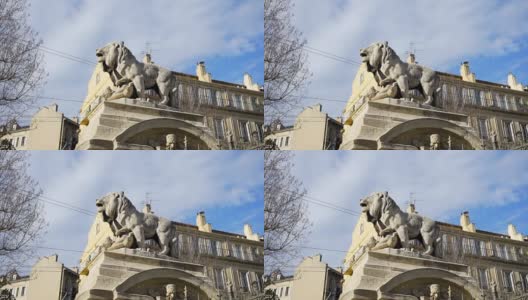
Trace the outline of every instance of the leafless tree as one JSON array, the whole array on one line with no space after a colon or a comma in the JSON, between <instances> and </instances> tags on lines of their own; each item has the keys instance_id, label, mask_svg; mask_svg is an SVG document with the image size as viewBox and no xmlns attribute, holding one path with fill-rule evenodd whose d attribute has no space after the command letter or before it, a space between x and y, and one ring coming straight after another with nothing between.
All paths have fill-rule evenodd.
<instances>
[{"instance_id":1,"label":"leafless tree","mask_svg":"<svg viewBox=\"0 0 528 300\"><path fill-rule=\"evenodd\" d=\"M45 75L43 67L43 57L39 49L42 43L38 38L37 33L28 25L27 0L2 0L0 3L0 113L3 118L7 118L23 112L29 108L34 104L35 98L32 94L44 83Z\"/></svg>"},{"instance_id":2,"label":"leafless tree","mask_svg":"<svg viewBox=\"0 0 528 300\"><path fill-rule=\"evenodd\" d=\"M292 158L293 154L287 151L270 151L268 150L264 152L264 193L265 197L264 212L264 226L265 232L264 247L265 261L266 269L270 270L278 267L286 261L296 256L298 252L297 246L309 231L311 224L308 219L306 202L302 200L306 193L301 181L291 174L291 169L293 166Z\"/></svg>"},{"instance_id":3,"label":"leafless tree","mask_svg":"<svg viewBox=\"0 0 528 300\"><path fill-rule=\"evenodd\" d=\"M43 210L42 203L38 200L42 193L38 186L38 183L26 173L29 165L27 161L27 154L20 151L0 151L0 275L15 267L22 261L32 254L34 241L35 243L43 233L45 229L45 222L43 216Z\"/></svg>"},{"instance_id":4,"label":"leafless tree","mask_svg":"<svg viewBox=\"0 0 528 300\"><path fill-rule=\"evenodd\" d=\"M292 5L291 0L265 0L264 3L264 67L264 97L265 113L266 117L275 118L285 114L293 108L298 108L299 99L298 94L304 85L305 86L310 75L307 64L307 56L303 49L307 41L302 38L302 34L291 22L292 15L291 11Z\"/></svg>"}]
</instances>

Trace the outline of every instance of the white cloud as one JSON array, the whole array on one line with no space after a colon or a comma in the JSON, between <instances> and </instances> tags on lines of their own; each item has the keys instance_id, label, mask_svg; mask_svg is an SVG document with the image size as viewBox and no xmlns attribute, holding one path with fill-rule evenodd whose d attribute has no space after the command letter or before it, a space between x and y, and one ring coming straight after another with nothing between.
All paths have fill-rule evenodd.
<instances>
[{"instance_id":1,"label":"white cloud","mask_svg":"<svg viewBox=\"0 0 528 300\"><path fill-rule=\"evenodd\" d=\"M152 205L154 212L161 216L177 221L192 220L196 212L205 210L207 217L207 211L225 211L225 216L247 204L261 208L263 183L263 155L259 152L207 152L193 151L176 153L172 152L64 152L34 151L31 155L31 173L39 182L44 191L44 197L65 202L73 206L82 208L95 213L95 200L110 192L124 191L138 209L142 209L147 191L154 201ZM44 202L46 219L49 223L48 233L41 244L56 248L80 250L84 249L89 228L95 218ZM225 230L232 227L232 220L228 218L208 219L216 229ZM63 261L68 265L74 265L79 258L78 254L73 255L61 251L60 256L67 255ZM262 226L252 222L255 208L247 209L247 220L256 231ZM237 232L242 232L243 223L236 227ZM42 254L49 254L50 250L41 250Z\"/></svg>"},{"instance_id":2,"label":"white cloud","mask_svg":"<svg viewBox=\"0 0 528 300\"><path fill-rule=\"evenodd\" d=\"M365 1L358 0L340 1L297 0L294 5L295 24L304 34L310 47L326 51L359 62L359 49L378 41L387 41L404 60L405 52L409 50L410 41L416 43L418 61L427 66L444 71L457 66L460 62L479 57L496 57L518 52L527 46L525 40L528 34L528 2L522 0L502 1L489 0L483 1L458 1L454 0L440 1L429 0L423 1L385 1L381 0ZM341 63L315 54L309 54L310 66L314 75L306 95L347 101L351 93L351 83L359 66ZM504 81L511 65L499 65L495 74L476 74L478 78L494 81ZM325 110L334 115L340 115L345 103L323 102ZM315 100L306 100L307 106ZM500 74L499 78L494 77Z\"/></svg>"},{"instance_id":3,"label":"white cloud","mask_svg":"<svg viewBox=\"0 0 528 300\"><path fill-rule=\"evenodd\" d=\"M138 59L142 58L141 52L145 50L146 42L152 43L154 61L163 66L176 71L194 72L194 66L197 61L220 58L233 58L253 52L262 44L263 26L263 5L257 1L243 1L227 0L201 1L185 0L181 1L163 0L152 2L147 2L140 0L124 1L52 0L31 0L31 21L33 27L44 40L44 46L71 54L95 62L95 49L113 41L124 41ZM49 72L48 82L42 94L59 98L83 100L86 95L87 84L94 67L45 53L47 72ZM213 77L221 80L241 82L244 71L251 71L249 67L237 71L237 77L229 76L229 70L222 70L222 74L212 73ZM61 111L69 115L77 115L82 103L59 102ZM52 100L43 100L41 104L45 105Z\"/></svg>"},{"instance_id":4,"label":"white cloud","mask_svg":"<svg viewBox=\"0 0 528 300\"><path fill-rule=\"evenodd\" d=\"M518 152L497 153L489 152L369 152L296 152L294 174L300 178L308 190L308 196L360 213L359 200L372 192L387 191L397 201L401 208L405 209L410 193L414 191L417 201L417 211L439 221L458 216L460 212L475 209L498 209L512 203L526 202L525 192L528 187L528 174L524 153ZM346 251L350 245L352 232L357 220L356 216L347 214L310 203L310 217L314 224L312 232L307 238L306 244L318 248L334 249ZM333 266L340 265L345 253L323 251L324 259ZM478 226L494 226L498 220L490 220ZM318 251L305 249L302 255L310 255Z\"/></svg>"}]
</instances>

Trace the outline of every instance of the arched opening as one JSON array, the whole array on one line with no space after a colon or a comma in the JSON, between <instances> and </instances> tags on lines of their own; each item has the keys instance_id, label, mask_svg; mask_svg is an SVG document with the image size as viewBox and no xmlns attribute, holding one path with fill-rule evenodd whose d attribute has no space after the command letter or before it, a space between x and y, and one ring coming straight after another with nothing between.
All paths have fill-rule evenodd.
<instances>
[{"instance_id":1,"label":"arched opening","mask_svg":"<svg viewBox=\"0 0 528 300\"><path fill-rule=\"evenodd\" d=\"M483 299L482 294L478 287L466 279L446 270L431 268L422 268L408 271L400 274L392 278L379 288L378 294L386 296L394 296L398 295L413 296L419 299L423 296L429 297L433 292L437 293L439 299Z\"/></svg>"},{"instance_id":2,"label":"arched opening","mask_svg":"<svg viewBox=\"0 0 528 300\"><path fill-rule=\"evenodd\" d=\"M145 271L136 274L128 278L114 289L114 299L119 299L134 296L138 297L143 296L149 296L155 298L158 296L165 296L167 292L167 285L171 285L171 287L174 291L175 295L175 299L193 299L214 300L218 299L217 293L214 287L204 280L204 278L197 277L190 273L181 270L165 268L158 268Z\"/></svg>"},{"instance_id":3,"label":"arched opening","mask_svg":"<svg viewBox=\"0 0 528 300\"><path fill-rule=\"evenodd\" d=\"M212 135L200 128L184 121L166 118L148 120L138 123L126 129L117 136L114 141L114 149L117 146L124 148L138 146L145 148L160 149L168 149L170 143L173 150L215 150L219 149L217 140Z\"/></svg>"},{"instance_id":4,"label":"arched opening","mask_svg":"<svg viewBox=\"0 0 528 300\"><path fill-rule=\"evenodd\" d=\"M439 119L429 118L421 118L402 123L390 129L379 138L378 145L405 145L411 148L428 150L434 147L440 150L445 150L449 149L456 150L474 150L482 149L481 140L471 132L466 129L451 122Z\"/></svg>"}]
</instances>

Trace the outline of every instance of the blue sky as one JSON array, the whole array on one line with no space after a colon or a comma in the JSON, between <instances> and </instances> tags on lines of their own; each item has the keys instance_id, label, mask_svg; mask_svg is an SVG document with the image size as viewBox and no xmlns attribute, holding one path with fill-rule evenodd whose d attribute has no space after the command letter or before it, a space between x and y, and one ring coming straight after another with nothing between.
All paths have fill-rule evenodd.
<instances>
[{"instance_id":1,"label":"blue sky","mask_svg":"<svg viewBox=\"0 0 528 300\"><path fill-rule=\"evenodd\" d=\"M211 152L206 151L168 152L81 152L31 151L30 156L30 173L39 183L44 192L43 196L97 213L94 200L110 192L123 191L138 209L142 209L146 194L153 200L152 209L156 214L172 220L195 225L196 212L204 211L208 222L212 224L213 229L243 234L243 224L248 222L259 235L263 235L263 153L255 151L233 151ZM49 224L46 234L38 244L47 247L81 251L85 248L88 231L93 221L94 217L50 204L44 203L46 220ZM35 256L47 256L57 252L61 261L68 266L76 266L81 255L75 252L40 249Z\"/></svg>"},{"instance_id":2,"label":"blue sky","mask_svg":"<svg viewBox=\"0 0 528 300\"><path fill-rule=\"evenodd\" d=\"M508 224L513 223L521 233L528 236L528 224L526 217L528 210L528 162L526 153L521 151L495 152L472 151L408 152L400 151L378 152L374 151L346 152L296 151L293 172L301 180L308 191L308 197L328 202L355 212L360 212L358 200L375 191L387 191L395 199L402 209L406 208L410 193L414 193L417 211L430 218L458 225L461 211L469 211L471 219L478 229L500 233L506 233ZM351 243L352 232L357 220L356 216L308 203L308 213L313 225L302 244L311 247L336 250L332 251L305 249L301 252L299 258L321 252L324 260L332 266L340 266ZM291 265L295 266L298 262L292 261ZM291 271L292 267L285 269Z\"/></svg>"},{"instance_id":3,"label":"blue sky","mask_svg":"<svg viewBox=\"0 0 528 300\"><path fill-rule=\"evenodd\" d=\"M95 49L103 46L112 41L124 41L140 61L143 56L141 52L146 50L146 42L151 43L153 62L169 69L194 75L196 62L205 61L207 69L214 79L231 82L242 83L244 73L248 72L258 84L263 85L263 6L261 1L217 0L160 0L152 3L140 0L93 1L83 0L30 0L30 24L43 40L43 46L96 62ZM84 101L89 79L95 67L44 52L45 66L48 73L47 83L38 94L43 96ZM70 116L77 116L82 103L43 99L38 102L39 107L56 102L59 106L59 110ZM24 121L28 122L34 111L24 113Z\"/></svg>"},{"instance_id":4,"label":"blue sky","mask_svg":"<svg viewBox=\"0 0 528 300\"><path fill-rule=\"evenodd\" d=\"M460 62L467 61L478 79L506 84L507 72L513 72L522 84L528 85L528 2L523 0L493 0L467 1L447 0L443 1L429 0L392 1L376 0L366 1L358 0L294 0L294 23L303 33L310 47L337 55L356 62L360 62L359 49L379 41L388 41L390 46L394 48L401 58L405 60L413 42L416 50L416 58L419 63L437 70L459 75ZM352 81L358 69L358 65L339 62L316 54L307 53L311 73L310 85L301 93L308 96L347 101L351 94ZM323 109L332 116L340 116L346 104L341 102L320 101L323 105ZM301 104L305 106L314 104L317 100L307 99ZM288 121L292 121L298 111L292 111Z\"/></svg>"}]
</instances>

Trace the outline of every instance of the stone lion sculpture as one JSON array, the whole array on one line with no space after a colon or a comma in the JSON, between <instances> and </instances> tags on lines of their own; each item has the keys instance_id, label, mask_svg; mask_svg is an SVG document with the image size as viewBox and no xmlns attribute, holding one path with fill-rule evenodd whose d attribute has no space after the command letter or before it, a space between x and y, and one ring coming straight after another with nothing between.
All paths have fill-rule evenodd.
<instances>
[{"instance_id":1,"label":"stone lion sculpture","mask_svg":"<svg viewBox=\"0 0 528 300\"><path fill-rule=\"evenodd\" d=\"M399 89L402 98L409 99L409 91L412 89L418 89L422 94L426 100L423 104L435 106L435 92L439 92L439 77L433 70L416 64L409 64L402 61L392 48L388 47L388 42L377 42L364 49L360 49L360 55L362 58L362 62L366 63L368 71L373 73L380 87L385 87L395 83Z\"/></svg>"},{"instance_id":2,"label":"stone lion sculpture","mask_svg":"<svg viewBox=\"0 0 528 300\"><path fill-rule=\"evenodd\" d=\"M124 87L117 93L124 96L131 94L127 88L132 84L137 94L138 98L145 99L145 93L146 89L153 89L159 92L161 99L160 105L169 105L171 97L175 97L176 93L176 82L172 72L168 70L151 63L143 63L138 61L128 48L124 46L124 42L112 42L103 47L96 50L96 55L98 58L98 62L103 64L103 69L109 73L117 88Z\"/></svg>"},{"instance_id":3,"label":"stone lion sculpture","mask_svg":"<svg viewBox=\"0 0 528 300\"><path fill-rule=\"evenodd\" d=\"M417 238L423 245L425 249L424 254L429 255L433 255L436 244L440 243L439 232L436 222L415 213L410 214L402 211L393 199L389 196L387 192L376 192L360 200L360 205L362 208L362 212L366 214L367 220L373 224L380 238L377 245L372 249L391 248L400 248L410 249L410 241Z\"/></svg>"},{"instance_id":4,"label":"stone lion sculpture","mask_svg":"<svg viewBox=\"0 0 528 300\"><path fill-rule=\"evenodd\" d=\"M164 218L159 217L151 213L146 214L138 211L129 199L125 196L123 192L120 193L112 192L96 200L96 205L98 209L98 213L102 214L103 220L109 224L116 238L109 250L121 248L134 248L134 243L138 248L145 249L145 239L153 239L157 240L161 249L158 254L167 255L173 254L170 247L174 244L175 236L175 230L170 221Z\"/></svg>"}]
</instances>

